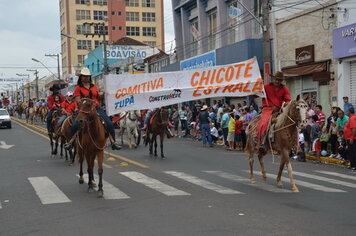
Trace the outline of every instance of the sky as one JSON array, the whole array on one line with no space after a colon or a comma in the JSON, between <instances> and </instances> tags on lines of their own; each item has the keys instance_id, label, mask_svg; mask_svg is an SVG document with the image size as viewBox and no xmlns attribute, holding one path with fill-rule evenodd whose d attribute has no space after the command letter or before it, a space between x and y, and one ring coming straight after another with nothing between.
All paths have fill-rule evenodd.
<instances>
[{"instance_id":1,"label":"sky","mask_svg":"<svg viewBox=\"0 0 356 236\"><path fill-rule=\"evenodd\" d=\"M12 0L10 1L0 0L0 78L18 78L15 73L26 74L30 73L31 81L35 78L32 72L25 71L28 69L38 69L40 78L47 75L51 75L51 73L38 63L31 60L33 58L39 60L48 67L53 73L57 72L57 62L56 58L46 57L45 54L56 54L60 52L59 5L59 0ZM165 42L171 42L166 44L166 49L169 50L174 39L173 22L171 0L164 0L165 16Z\"/></svg>"}]
</instances>

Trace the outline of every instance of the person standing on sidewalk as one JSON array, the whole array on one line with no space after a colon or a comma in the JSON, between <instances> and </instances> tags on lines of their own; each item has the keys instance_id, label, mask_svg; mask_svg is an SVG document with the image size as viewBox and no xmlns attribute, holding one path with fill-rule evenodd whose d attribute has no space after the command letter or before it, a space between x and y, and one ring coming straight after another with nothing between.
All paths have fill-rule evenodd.
<instances>
[{"instance_id":1,"label":"person standing on sidewalk","mask_svg":"<svg viewBox=\"0 0 356 236\"><path fill-rule=\"evenodd\" d=\"M210 147L212 147L212 140L210 126L211 120L210 122L209 114L207 110L208 109L207 105L204 105L201 109L201 111L198 117L200 125L200 127L202 131L202 138L203 146L206 146L207 141L208 142Z\"/></svg>"},{"instance_id":2,"label":"person standing on sidewalk","mask_svg":"<svg viewBox=\"0 0 356 236\"><path fill-rule=\"evenodd\" d=\"M320 155L321 153L321 145L320 140L321 132L321 128L318 122L318 117L319 116L315 115L312 117L313 123L311 127L311 134L312 150L316 155L316 161L317 163L321 163Z\"/></svg>"},{"instance_id":3,"label":"person standing on sidewalk","mask_svg":"<svg viewBox=\"0 0 356 236\"><path fill-rule=\"evenodd\" d=\"M343 96L344 106L344 113L347 113L348 109L352 107L353 109L353 106L350 102L349 104L349 99L346 95L344 98Z\"/></svg>"},{"instance_id":4,"label":"person standing on sidewalk","mask_svg":"<svg viewBox=\"0 0 356 236\"><path fill-rule=\"evenodd\" d=\"M347 123L344 128L344 136L347 142L347 157L350 161L350 166L351 170L356 171L356 116L354 113L354 108L352 107L350 108L349 108L347 114L348 112L349 119Z\"/></svg>"},{"instance_id":5,"label":"person standing on sidewalk","mask_svg":"<svg viewBox=\"0 0 356 236\"><path fill-rule=\"evenodd\" d=\"M186 137L187 135L187 112L185 106L182 106L180 111L179 112L179 116L181 124L182 135L184 133L183 137Z\"/></svg>"},{"instance_id":6,"label":"person standing on sidewalk","mask_svg":"<svg viewBox=\"0 0 356 236\"><path fill-rule=\"evenodd\" d=\"M234 150L235 138L235 125L236 121L234 117L234 112L230 112L229 115L228 133L227 139L229 143L229 149L227 149L231 151Z\"/></svg>"},{"instance_id":7,"label":"person standing on sidewalk","mask_svg":"<svg viewBox=\"0 0 356 236\"><path fill-rule=\"evenodd\" d=\"M224 108L223 113L221 120L221 126L223 134L223 135L224 141L223 139L226 149L228 146L227 138L228 134L228 129L229 119L228 108Z\"/></svg>"},{"instance_id":8,"label":"person standing on sidewalk","mask_svg":"<svg viewBox=\"0 0 356 236\"><path fill-rule=\"evenodd\" d=\"M321 105L317 105L316 108L316 114L318 117L318 119L317 123L319 124L320 128L323 128L325 124L326 119L326 115L325 114L322 110L322 106Z\"/></svg>"}]
</instances>

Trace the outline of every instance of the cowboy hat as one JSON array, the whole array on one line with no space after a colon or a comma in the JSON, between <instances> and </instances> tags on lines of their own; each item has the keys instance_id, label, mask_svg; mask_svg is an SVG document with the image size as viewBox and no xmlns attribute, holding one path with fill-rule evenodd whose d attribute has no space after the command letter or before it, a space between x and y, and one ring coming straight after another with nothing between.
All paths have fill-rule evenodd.
<instances>
[{"instance_id":1,"label":"cowboy hat","mask_svg":"<svg viewBox=\"0 0 356 236\"><path fill-rule=\"evenodd\" d=\"M52 91L56 90L60 90L61 88L62 87L58 84L53 84L50 88L49 90Z\"/></svg>"},{"instance_id":2,"label":"cowboy hat","mask_svg":"<svg viewBox=\"0 0 356 236\"><path fill-rule=\"evenodd\" d=\"M69 91L66 93L66 96L73 96L73 92Z\"/></svg>"},{"instance_id":3,"label":"cowboy hat","mask_svg":"<svg viewBox=\"0 0 356 236\"><path fill-rule=\"evenodd\" d=\"M206 105L205 105L201 108L201 111L205 110L209 107Z\"/></svg>"},{"instance_id":4,"label":"cowboy hat","mask_svg":"<svg viewBox=\"0 0 356 236\"><path fill-rule=\"evenodd\" d=\"M91 76L91 72L90 71L87 67L83 67L80 72L80 75L89 76Z\"/></svg>"},{"instance_id":5,"label":"cowboy hat","mask_svg":"<svg viewBox=\"0 0 356 236\"><path fill-rule=\"evenodd\" d=\"M284 76L283 72L279 71L278 71L273 75L271 75L271 77L279 80L284 80L285 79Z\"/></svg>"}]
</instances>

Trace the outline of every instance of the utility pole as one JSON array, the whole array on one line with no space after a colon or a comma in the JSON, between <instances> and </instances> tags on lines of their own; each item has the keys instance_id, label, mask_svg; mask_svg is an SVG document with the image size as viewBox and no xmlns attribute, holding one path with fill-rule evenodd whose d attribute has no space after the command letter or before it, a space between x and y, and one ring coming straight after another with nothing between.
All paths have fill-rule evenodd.
<instances>
[{"instance_id":1,"label":"utility pole","mask_svg":"<svg viewBox=\"0 0 356 236\"><path fill-rule=\"evenodd\" d=\"M52 57L56 57L57 59L57 69L58 71L57 70L58 75L58 79L61 83L60 67L60 61L59 54L45 54L45 56Z\"/></svg>"},{"instance_id":2,"label":"utility pole","mask_svg":"<svg viewBox=\"0 0 356 236\"><path fill-rule=\"evenodd\" d=\"M39 93L38 80L38 75L39 71L36 69L29 69L26 71L30 71L34 72L34 73L36 77L36 98L38 101L39 97Z\"/></svg>"},{"instance_id":3,"label":"utility pole","mask_svg":"<svg viewBox=\"0 0 356 236\"><path fill-rule=\"evenodd\" d=\"M269 22L270 16L270 1L272 0L261 0L262 9L263 21L263 59L264 65L263 63L264 69L263 67L264 75L264 82L266 83L270 82L270 74L272 74L271 57L271 49L270 28L270 20Z\"/></svg>"}]
</instances>

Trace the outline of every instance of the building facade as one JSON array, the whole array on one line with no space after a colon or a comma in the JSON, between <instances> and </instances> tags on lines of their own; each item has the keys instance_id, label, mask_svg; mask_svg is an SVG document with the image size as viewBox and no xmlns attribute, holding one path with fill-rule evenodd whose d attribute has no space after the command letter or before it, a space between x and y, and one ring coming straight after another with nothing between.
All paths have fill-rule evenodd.
<instances>
[{"instance_id":1,"label":"building facade","mask_svg":"<svg viewBox=\"0 0 356 236\"><path fill-rule=\"evenodd\" d=\"M333 32L333 57L337 62L337 74L336 78L338 82L338 106L343 107L343 97L345 96L349 97L349 100L355 107L356 103L356 2L352 0L338 1L338 12L338 23L337 28Z\"/></svg>"},{"instance_id":2,"label":"building facade","mask_svg":"<svg viewBox=\"0 0 356 236\"><path fill-rule=\"evenodd\" d=\"M335 12L337 11L337 5L335 0L313 7L288 16L276 21L276 68L283 71L286 77L286 84L291 92L291 96L295 98L299 93L313 109L318 104L322 105L325 113L329 115L331 106L337 106L337 82L334 77L337 72L337 63L332 56L332 31L335 27L337 19Z\"/></svg>"},{"instance_id":3,"label":"building facade","mask_svg":"<svg viewBox=\"0 0 356 236\"><path fill-rule=\"evenodd\" d=\"M80 70L84 63L84 58L90 51L100 46L103 41L103 37L98 34L106 35L106 42L113 42L125 36L128 36L151 46L156 46L164 51L164 19L163 8L164 10L163 0L59 0L60 10L61 49L62 59L62 70L64 75L69 74L76 74ZM101 23L105 25L98 26L83 23ZM93 34L88 37L85 34Z\"/></svg>"}]
</instances>

